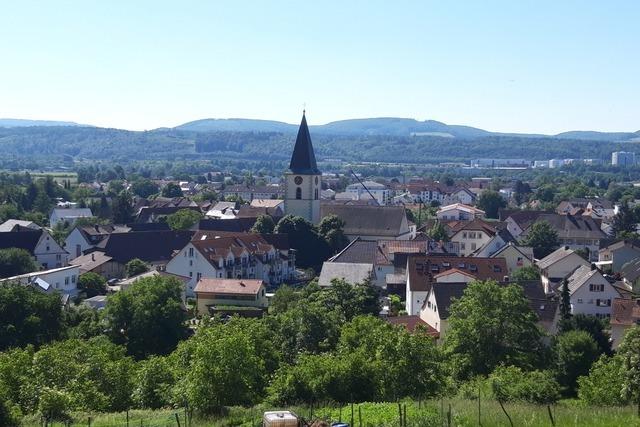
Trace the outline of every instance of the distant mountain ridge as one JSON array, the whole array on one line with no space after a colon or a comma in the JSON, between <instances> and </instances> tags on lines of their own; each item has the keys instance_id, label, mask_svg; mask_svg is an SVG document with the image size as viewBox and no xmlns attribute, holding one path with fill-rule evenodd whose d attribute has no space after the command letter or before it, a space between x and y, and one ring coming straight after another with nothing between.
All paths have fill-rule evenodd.
<instances>
[{"instance_id":1,"label":"distant mountain ridge","mask_svg":"<svg viewBox=\"0 0 640 427\"><path fill-rule=\"evenodd\" d=\"M26 127L41 126L45 127L58 126L89 126L87 125L82 125L75 122L61 121L37 120L20 119L4 118L0 118L0 127L8 128L19 127Z\"/></svg>"},{"instance_id":2,"label":"distant mountain ridge","mask_svg":"<svg viewBox=\"0 0 640 427\"><path fill-rule=\"evenodd\" d=\"M331 122L323 125L310 126L311 131L318 134L356 136L373 136L378 135L401 136L435 136L452 138L473 139L491 136L510 136L530 138L553 138L610 141L640 141L640 131L630 132L569 131L554 135L493 132L469 126L459 125L451 125L433 120L420 121L407 118L381 117L377 118L349 119ZM240 132L266 132L295 133L299 125L276 121L235 118L229 119L203 119L190 122L174 127L178 130L200 132L219 132L223 131Z\"/></svg>"}]
</instances>

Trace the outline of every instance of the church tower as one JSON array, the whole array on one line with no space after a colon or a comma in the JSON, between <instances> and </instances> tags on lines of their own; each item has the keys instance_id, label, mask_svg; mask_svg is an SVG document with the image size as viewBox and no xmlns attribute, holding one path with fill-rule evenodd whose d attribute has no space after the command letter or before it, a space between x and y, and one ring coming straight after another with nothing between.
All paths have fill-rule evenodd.
<instances>
[{"instance_id":1,"label":"church tower","mask_svg":"<svg viewBox=\"0 0 640 427\"><path fill-rule=\"evenodd\" d=\"M319 223L320 219L320 207L321 173L318 169L306 119L304 110L303 115L298 132L294 148L289 167L289 171L285 173L285 214L289 215L300 216L315 224Z\"/></svg>"}]
</instances>

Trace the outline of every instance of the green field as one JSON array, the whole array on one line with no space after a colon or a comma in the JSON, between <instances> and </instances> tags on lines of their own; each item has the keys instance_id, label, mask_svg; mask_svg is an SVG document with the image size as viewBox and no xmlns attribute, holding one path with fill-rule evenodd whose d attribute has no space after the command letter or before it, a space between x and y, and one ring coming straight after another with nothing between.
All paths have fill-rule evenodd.
<instances>
[{"instance_id":1,"label":"green field","mask_svg":"<svg viewBox=\"0 0 640 427\"><path fill-rule=\"evenodd\" d=\"M77 185L78 178L77 173L73 172L34 172L28 171L34 180L41 178L45 178L47 176L51 176L58 184L62 185L64 181L70 181L71 185L73 186Z\"/></svg>"},{"instance_id":2,"label":"green field","mask_svg":"<svg viewBox=\"0 0 640 427\"><path fill-rule=\"evenodd\" d=\"M423 403L405 401L407 427L478 426L478 401L455 399L445 399L440 401L431 401ZM556 426L596 427L640 426L640 420L637 416L635 407L606 408L602 407L584 407L568 402L550 407ZM398 403L364 403L353 405L353 427L383 427L400 426ZM260 406L252 408L230 408L224 416L193 419L190 425L194 427L203 427L242 426L247 427L260 426L261 415L264 410L279 409ZM526 404L506 403L505 408L511 417L514 426L552 426L547 407ZM129 426L153 426L158 427L177 426L176 413L178 415L181 427L185 427L185 413L181 410L161 410L157 411L129 411ZM288 408L308 420L312 413L314 418L351 423L351 405L340 407L325 406L321 408L300 407ZM127 425L127 414L83 414L73 414L72 426L88 426L91 416L91 427L111 427ZM482 401L480 418L482 426L510 426L509 421L497 402L493 401ZM40 418L30 417L24 420L23 425L29 427L43 426ZM47 424L53 426L65 426L62 422ZM451 408L450 425L448 421L449 406Z\"/></svg>"}]
</instances>

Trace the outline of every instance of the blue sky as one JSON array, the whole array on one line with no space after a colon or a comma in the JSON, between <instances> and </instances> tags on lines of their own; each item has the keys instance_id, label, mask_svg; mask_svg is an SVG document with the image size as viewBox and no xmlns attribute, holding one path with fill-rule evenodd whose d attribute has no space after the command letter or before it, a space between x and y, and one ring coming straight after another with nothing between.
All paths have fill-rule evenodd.
<instances>
[{"instance_id":1,"label":"blue sky","mask_svg":"<svg viewBox=\"0 0 640 427\"><path fill-rule=\"evenodd\" d=\"M334 1L79 1L0 1L0 117L64 120L129 129L150 129L208 117L243 117L298 122L304 104L311 124L350 118L390 116L431 119L501 131L553 133L577 129L634 131L640 129L640 1Z\"/></svg>"}]
</instances>

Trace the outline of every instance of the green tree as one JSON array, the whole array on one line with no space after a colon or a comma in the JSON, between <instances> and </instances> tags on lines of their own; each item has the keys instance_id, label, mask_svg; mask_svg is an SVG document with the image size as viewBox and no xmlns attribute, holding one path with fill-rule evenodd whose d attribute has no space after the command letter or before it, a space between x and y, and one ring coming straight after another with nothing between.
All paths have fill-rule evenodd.
<instances>
[{"instance_id":1,"label":"green tree","mask_svg":"<svg viewBox=\"0 0 640 427\"><path fill-rule=\"evenodd\" d=\"M113 219L114 223L121 224L125 224L129 222L133 219L134 210L133 205L133 199L131 195L132 194L125 190L118 194L118 196L113 199L112 206L111 210L112 210Z\"/></svg>"},{"instance_id":2,"label":"green tree","mask_svg":"<svg viewBox=\"0 0 640 427\"><path fill-rule=\"evenodd\" d=\"M163 197L171 198L178 197L182 197L183 193L181 189L177 184L173 183L169 183L163 188L161 193Z\"/></svg>"},{"instance_id":3,"label":"green tree","mask_svg":"<svg viewBox=\"0 0 640 427\"><path fill-rule=\"evenodd\" d=\"M522 401L535 404L551 404L556 402L560 398L559 389L559 385L550 371L525 371L520 368L512 366L500 366L491 373L488 380L491 386L494 398L500 402Z\"/></svg>"},{"instance_id":4,"label":"green tree","mask_svg":"<svg viewBox=\"0 0 640 427\"><path fill-rule=\"evenodd\" d=\"M589 372L588 376L582 376L578 378L578 395L579 399L589 405L600 406L618 406L627 404L628 400L621 395L625 374L623 361L620 356L611 357L603 355L593 364Z\"/></svg>"},{"instance_id":5,"label":"green tree","mask_svg":"<svg viewBox=\"0 0 640 427\"><path fill-rule=\"evenodd\" d=\"M278 223L274 231L279 234L287 234L290 246L297 250L296 257L296 263L299 267L306 268L311 267L318 270L324 261L329 257L331 249L326 241L318 232L317 228L312 224L300 216L285 215Z\"/></svg>"},{"instance_id":6,"label":"green tree","mask_svg":"<svg viewBox=\"0 0 640 427\"><path fill-rule=\"evenodd\" d=\"M449 241L449 237L445 227L440 221L436 220L430 229L427 230L426 234L432 239L438 241L445 241L443 242Z\"/></svg>"},{"instance_id":7,"label":"green tree","mask_svg":"<svg viewBox=\"0 0 640 427\"><path fill-rule=\"evenodd\" d=\"M62 329L62 317L60 299L58 294L46 294L27 286L11 283L0 283L0 351L15 346L23 346L28 344L41 345L59 337Z\"/></svg>"},{"instance_id":8,"label":"green tree","mask_svg":"<svg viewBox=\"0 0 640 427\"><path fill-rule=\"evenodd\" d=\"M569 319L571 316L571 307L570 294L568 284L568 280L565 278L562 282L561 289L559 309L561 319Z\"/></svg>"},{"instance_id":9,"label":"green tree","mask_svg":"<svg viewBox=\"0 0 640 427\"><path fill-rule=\"evenodd\" d=\"M188 209L182 209L166 217L167 223L172 230L187 230L199 222L202 218L202 214L194 210Z\"/></svg>"},{"instance_id":10,"label":"green tree","mask_svg":"<svg viewBox=\"0 0 640 427\"><path fill-rule=\"evenodd\" d=\"M562 332L566 332L574 330L587 332L594 339L598 346L599 354L612 355L612 349L610 335L608 332L608 326L605 321L593 316L582 314L577 314L565 319L561 319L559 325L559 330Z\"/></svg>"},{"instance_id":11,"label":"green tree","mask_svg":"<svg viewBox=\"0 0 640 427\"><path fill-rule=\"evenodd\" d=\"M633 403L637 404L638 416L640 416L640 326L636 325L628 329L622 342L618 349L618 354L622 358L623 368L622 397Z\"/></svg>"},{"instance_id":12,"label":"green tree","mask_svg":"<svg viewBox=\"0 0 640 427\"><path fill-rule=\"evenodd\" d=\"M10 248L6 249L0 249L0 278L4 278L29 273L38 270L38 266L30 253L23 249L17 248Z\"/></svg>"},{"instance_id":13,"label":"green tree","mask_svg":"<svg viewBox=\"0 0 640 427\"><path fill-rule=\"evenodd\" d=\"M574 396L576 392L577 380L580 376L587 375L592 364L597 360L599 353L597 344L587 332L583 331L568 331L557 336L554 346L554 355L555 359L557 380L562 387L565 395Z\"/></svg>"},{"instance_id":14,"label":"green tree","mask_svg":"<svg viewBox=\"0 0 640 427\"><path fill-rule=\"evenodd\" d=\"M301 293L296 291L295 289L287 285L283 285L277 289L269 305L269 309L270 313L275 315L278 314L283 313L292 308L298 304L302 297Z\"/></svg>"},{"instance_id":15,"label":"green tree","mask_svg":"<svg viewBox=\"0 0 640 427\"><path fill-rule=\"evenodd\" d=\"M490 218L498 218L498 212L500 208L504 208L508 205L505 200L498 192L491 190L486 190L481 193L477 203L478 208L484 210L487 217Z\"/></svg>"},{"instance_id":16,"label":"green tree","mask_svg":"<svg viewBox=\"0 0 640 427\"><path fill-rule=\"evenodd\" d=\"M168 406L171 402L171 389L175 383L171 365L166 357L153 356L140 362L136 370L133 382L135 385L132 394L133 403L139 408L152 409L157 409Z\"/></svg>"},{"instance_id":17,"label":"green tree","mask_svg":"<svg viewBox=\"0 0 640 427\"><path fill-rule=\"evenodd\" d=\"M87 299L97 295L104 295L106 292L106 286L107 280L102 276L94 272L87 272L80 275L78 279L78 288L86 292Z\"/></svg>"},{"instance_id":18,"label":"green tree","mask_svg":"<svg viewBox=\"0 0 640 427\"><path fill-rule=\"evenodd\" d=\"M544 258L559 247L560 244L557 232L548 221L536 221L530 228L527 236L523 243L527 246L531 246L534 252L534 256L538 259Z\"/></svg>"},{"instance_id":19,"label":"green tree","mask_svg":"<svg viewBox=\"0 0 640 427\"><path fill-rule=\"evenodd\" d=\"M345 221L335 215L332 214L322 218L318 227L319 234L326 240L333 253L336 253L345 248L349 242L349 241L344 232Z\"/></svg>"},{"instance_id":20,"label":"green tree","mask_svg":"<svg viewBox=\"0 0 640 427\"><path fill-rule=\"evenodd\" d=\"M532 266L527 266L521 267L517 269L512 273L511 278L512 282L531 281L536 281L540 280L540 272L535 266L531 265Z\"/></svg>"},{"instance_id":21,"label":"green tree","mask_svg":"<svg viewBox=\"0 0 640 427\"><path fill-rule=\"evenodd\" d=\"M108 334L115 343L125 345L129 354L137 358L141 358L155 354L166 354L172 351L180 340L184 338L187 331L185 323L186 314L182 306L182 283L173 277L154 276L138 280L127 289L109 297L109 301L105 309L105 316Z\"/></svg>"},{"instance_id":22,"label":"green tree","mask_svg":"<svg viewBox=\"0 0 640 427\"><path fill-rule=\"evenodd\" d=\"M147 198L158 193L159 189L158 185L149 179L142 178L132 183L131 187L131 191L136 195L145 198Z\"/></svg>"},{"instance_id":23,"label":"green tree","mask_svg":"<svg viewBox=\"0 0 640 427\"><path fill-rule=\"evenodd\" d=\"M125 272L127 277L131 277L136 276L149 271L150 269L149 265L143 261L138 258L135 258L126 263L125 268Z\"/></svg>"},{"instance_id":24,"label":"green tree","mask_svg":"<svg viewBox=\"0 0 640 427\"><path fill-rule=\"evenodd\" d=\"M272 217L268 215L259 215L251 229L251 233L268 234L272 234L275 228L275 224Z\"/></svg>"},{"instance_id":25,"label":"green tree","mask_svg":"<svg viewBox=\"0 0 640 427\"><path fill-rule=\"evenodd\" d=\"M618 213L614 216L612 226L612 232L613 236L620 238L624 238L626 235L635 233L638 220L633 212L629 207L627 203L623 203L620 207Z\"/></svg>"},{"instance_id":26,"label":"green tree","mask_svg":"<svg viewBox=\"0 0 640 427\"><path fill-rule=\"evenodd\" d=\"M534 367L538 363L541 352L541 334L536 324L536 316L531 310L527 299L518 285L501 286L494 282L473 282L465 289L463 297L453 302L449 310L449 330L444 343L445 352L452 358L452 366L457 377L468 378L478 375L486 375L493 371L498 365L503 364L526 368Z\"/></svg>"}]
</instances>

